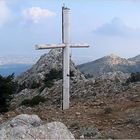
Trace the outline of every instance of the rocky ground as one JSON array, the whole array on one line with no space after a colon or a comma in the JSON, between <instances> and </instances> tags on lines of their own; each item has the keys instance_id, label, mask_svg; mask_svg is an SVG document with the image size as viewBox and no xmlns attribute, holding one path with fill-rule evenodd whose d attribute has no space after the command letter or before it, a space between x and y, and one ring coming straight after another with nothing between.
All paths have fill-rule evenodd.
<instances>
[{"instance_id":1,"label":"rocky ground","mask_svg":"<svg viewBox=\"0 0 140 140\"><path fill-rule=\"evenodd\" d=\"M127 138L136 139L140 138L140 92L139 94L140 88L140 83L136 83L134 84L130 84L125 91L123 91L113 96L104 96L104 95L93 98L90 96L85 100L84 98L74 99L71 100L71 105L69 110L62 111L61 108L57 107L56 105L48 106L41 104L33 108L27 107L29 108L27 108L23 106L16 109L5 114L5 115L1 116L1 122L3 122L16 115L25 113L30 114L37 114L40 118L46 122L59 121L65 124L73 134L74 134L75 138L116 138L123 139Z\"/></svg>"}]
</instances>

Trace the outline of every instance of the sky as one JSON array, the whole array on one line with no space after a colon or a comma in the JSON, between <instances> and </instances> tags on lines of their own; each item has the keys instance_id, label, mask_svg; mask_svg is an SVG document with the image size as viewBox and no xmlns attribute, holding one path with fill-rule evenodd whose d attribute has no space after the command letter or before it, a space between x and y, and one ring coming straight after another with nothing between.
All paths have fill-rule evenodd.
<instances>
[{"instance_id":1,"label":"sky","mask_svg":"<svg viewBox=\"0 0 140 140\"><path fill-rule=\"evenodd\" d=\"M70 39L72 43L88 43L91 48L71 49L71 54L73 59L76 63L80 63L97 59L106 55L112 54L112 53L126 58L133 57L140 54L140 0L0 0L0 56L9 56L9 55L37 57L49 51L47 50L38 51L33 47L37 44L61 43L61 10L63 3L70 8Z\"/></svg>"}]
</instances>

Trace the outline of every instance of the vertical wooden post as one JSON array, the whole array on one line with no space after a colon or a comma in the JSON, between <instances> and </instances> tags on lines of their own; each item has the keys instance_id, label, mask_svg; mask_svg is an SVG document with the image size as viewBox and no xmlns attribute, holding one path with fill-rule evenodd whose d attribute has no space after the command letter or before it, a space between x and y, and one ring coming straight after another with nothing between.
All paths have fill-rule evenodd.
<instances>
[{"instance_id":1,"label":"vertical wooden post","mask_svg":"<svg viewBox=\"0 0 140 140\"><path fill-rule=\"evenodd\" d=\"M69 87L70 89L70 80L69 82L70 76L69 78L70 74L70 57L69 53L70 43L69 45L70 41L70 35L69 28L70 30L69 19L69 13L70 9L63 7L62 8L62 44L63 42L66 46L67 47L63 48L63 107L62 105L63 109L64 110L69 108L69 105L70 91Z\"/></svg>"}]
</instances>

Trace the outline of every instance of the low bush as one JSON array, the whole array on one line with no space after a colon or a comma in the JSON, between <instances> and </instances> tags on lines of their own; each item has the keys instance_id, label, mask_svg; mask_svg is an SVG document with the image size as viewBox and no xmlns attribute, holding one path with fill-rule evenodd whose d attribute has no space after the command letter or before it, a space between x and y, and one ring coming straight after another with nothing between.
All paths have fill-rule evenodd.
<instances>
[{"instance_id":1,"label":"low bush","mask_svg":"<svg viewBox=\"0 0 140 140\"><path fill-rule=\"evenodd\" d=\"M110 114L112 112L112 108L110 107L108 107L104 109L104 113L106 114Z\"/></svg>"},{"instance_id":2,"label":"low bush","mask_svg":"<svg viewBox=\"0 0 140 140\"><path fill-rule=\"evenodd\" d=\"M93 78L93 75L84 73L84 72L81 73L84 75L86 79Z\"/></svg>"},{"instance_id":3,"label":"low bush","mask_svg":"<svg viewBox=\"0 0 140 140\"><path fill-rule=\"evenodd\" d=\"M21 105L30 106L31 99L30 101L30 99L26 99L22 101Z\"/></svg>"},{"instance_id":4,"label":"low bush","mask_svg":"<svg viewBox=\"0 0 140 140\"><path fill-rule=\"evenodd\" d=\"M126 83L131 83L140 81L140 72L135 72L137 73L131 73L131 75L126 81Z\"/></svg>"},{"instance_id":5,"label":"low bush","mask_svg":"<svg viewBox=\"0 0 140 140\"><path fill-rule=\"evenodd\" d=\"M46 87L51 88L54 84L54 80L57 80L62 79L62 70L51 69L50 72L45 75L44 83Z\"/></svg>"},{"instance_id":6,"label":"low bush","mask_svg":"<svg viewBox=\"0 0 140 140\"><path fill-rule=\"evenodd\" d=\"M74 77L74 72L72 71L70 71L70 78Z\"/></svg>"},{"instance_id":7,"label":"low bush","mask_svg":"<svg viewBox=\"0 0 140 140\"><path fill-rule=\"evenodd\" d=\"M86 79L93 78L93 75L89 74L84 74L84 75Z\"/></svg>"},{"instance_id":8,"label":"low bush","mask_svg":"<svg viewBox=\"0 0 140 140\"><path fill-rule=\"evenodd\" d=\"M41 85L42 84L35 82L37 81L33 81L31 85L30 86L31 89L39 88Z\"/></svg>"},{"instance_id":9,"label":"low bush","mask_svg":"<svg viewBox=\"0 0 140 140\"><path fill-rule=\"evenodd\" d=\"M51 69L50 72L45 75L45 76L46 79L44 80L51 81L55 79L57 80L62 79L63 73L62 75L62 70Z\"/></svg>"},{"instance_id":10,"label":"low bush","mask_svg":"<svg viewBox=\"0 0 140 140\"><path fill-rule=\"evenodd\" d=\"M43 81L46 87L50 88L54 85L54 81L57 80L59 80L63 78L63 73L61 68L61 70L51 69L50 72L45 75L44 81ZM74 72L72 71L70 71L70 78L74 77Z\"/></svg>"},{"instance_id":11,"label":"low bush","mask_svg":"<svg viewBox=\"0 0 140 140\"><path fill-rule=\"evenodd\" d=\"M46 98L43 97L38 95L39 96L36 96L31 99L26 99L22 101L21 105L29 106L32 107L39 104L41 101L42 103L46 101Z\"/></svg>"},{"instance_id":12,"label":"low bush","mask_svg":"<svg viewBox=\"0 0 140 140\"><path fill-rule=\"evenodd\" d=\"M20 92L26 88L33 89L38 88L42 85L41 84L35 81L32 81L32 83L31 81L29 85L29 83L27 84L28 83L24 82L23 83L18 85L18 89L17 92Z\"/></svg>"},{"instance_id":13,"label":"low bush","mask_svg":"<svg viewBox=\"0 0 140 140\"><path fill-rule=\"evenodd\" d=\"M17 93L18 91L18 93L24 89L27 88L26 83L24 81L23 83L18 85Z\"/></svg>"}]
</instances>

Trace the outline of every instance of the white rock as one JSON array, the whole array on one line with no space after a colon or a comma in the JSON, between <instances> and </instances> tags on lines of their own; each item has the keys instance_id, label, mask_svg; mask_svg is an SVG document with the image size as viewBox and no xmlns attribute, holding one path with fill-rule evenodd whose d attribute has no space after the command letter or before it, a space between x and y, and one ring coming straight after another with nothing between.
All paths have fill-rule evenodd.
<instances>
[{"instance_id":1,"label":"white rock","mask_svg":"<svg viewBox=\"0 0 140 140\"><path fill-rule=\"evenodd\" d=\"M0 138L3 139L51 139L55 140L70 139L74 139L74 137L64 124L60 122L54 122L46 124L43 124L43 123L40 118L36 115L32 115L22 114L23 115L19 115L11 120L0 125Z\"/></svg>"}]
</instances>

